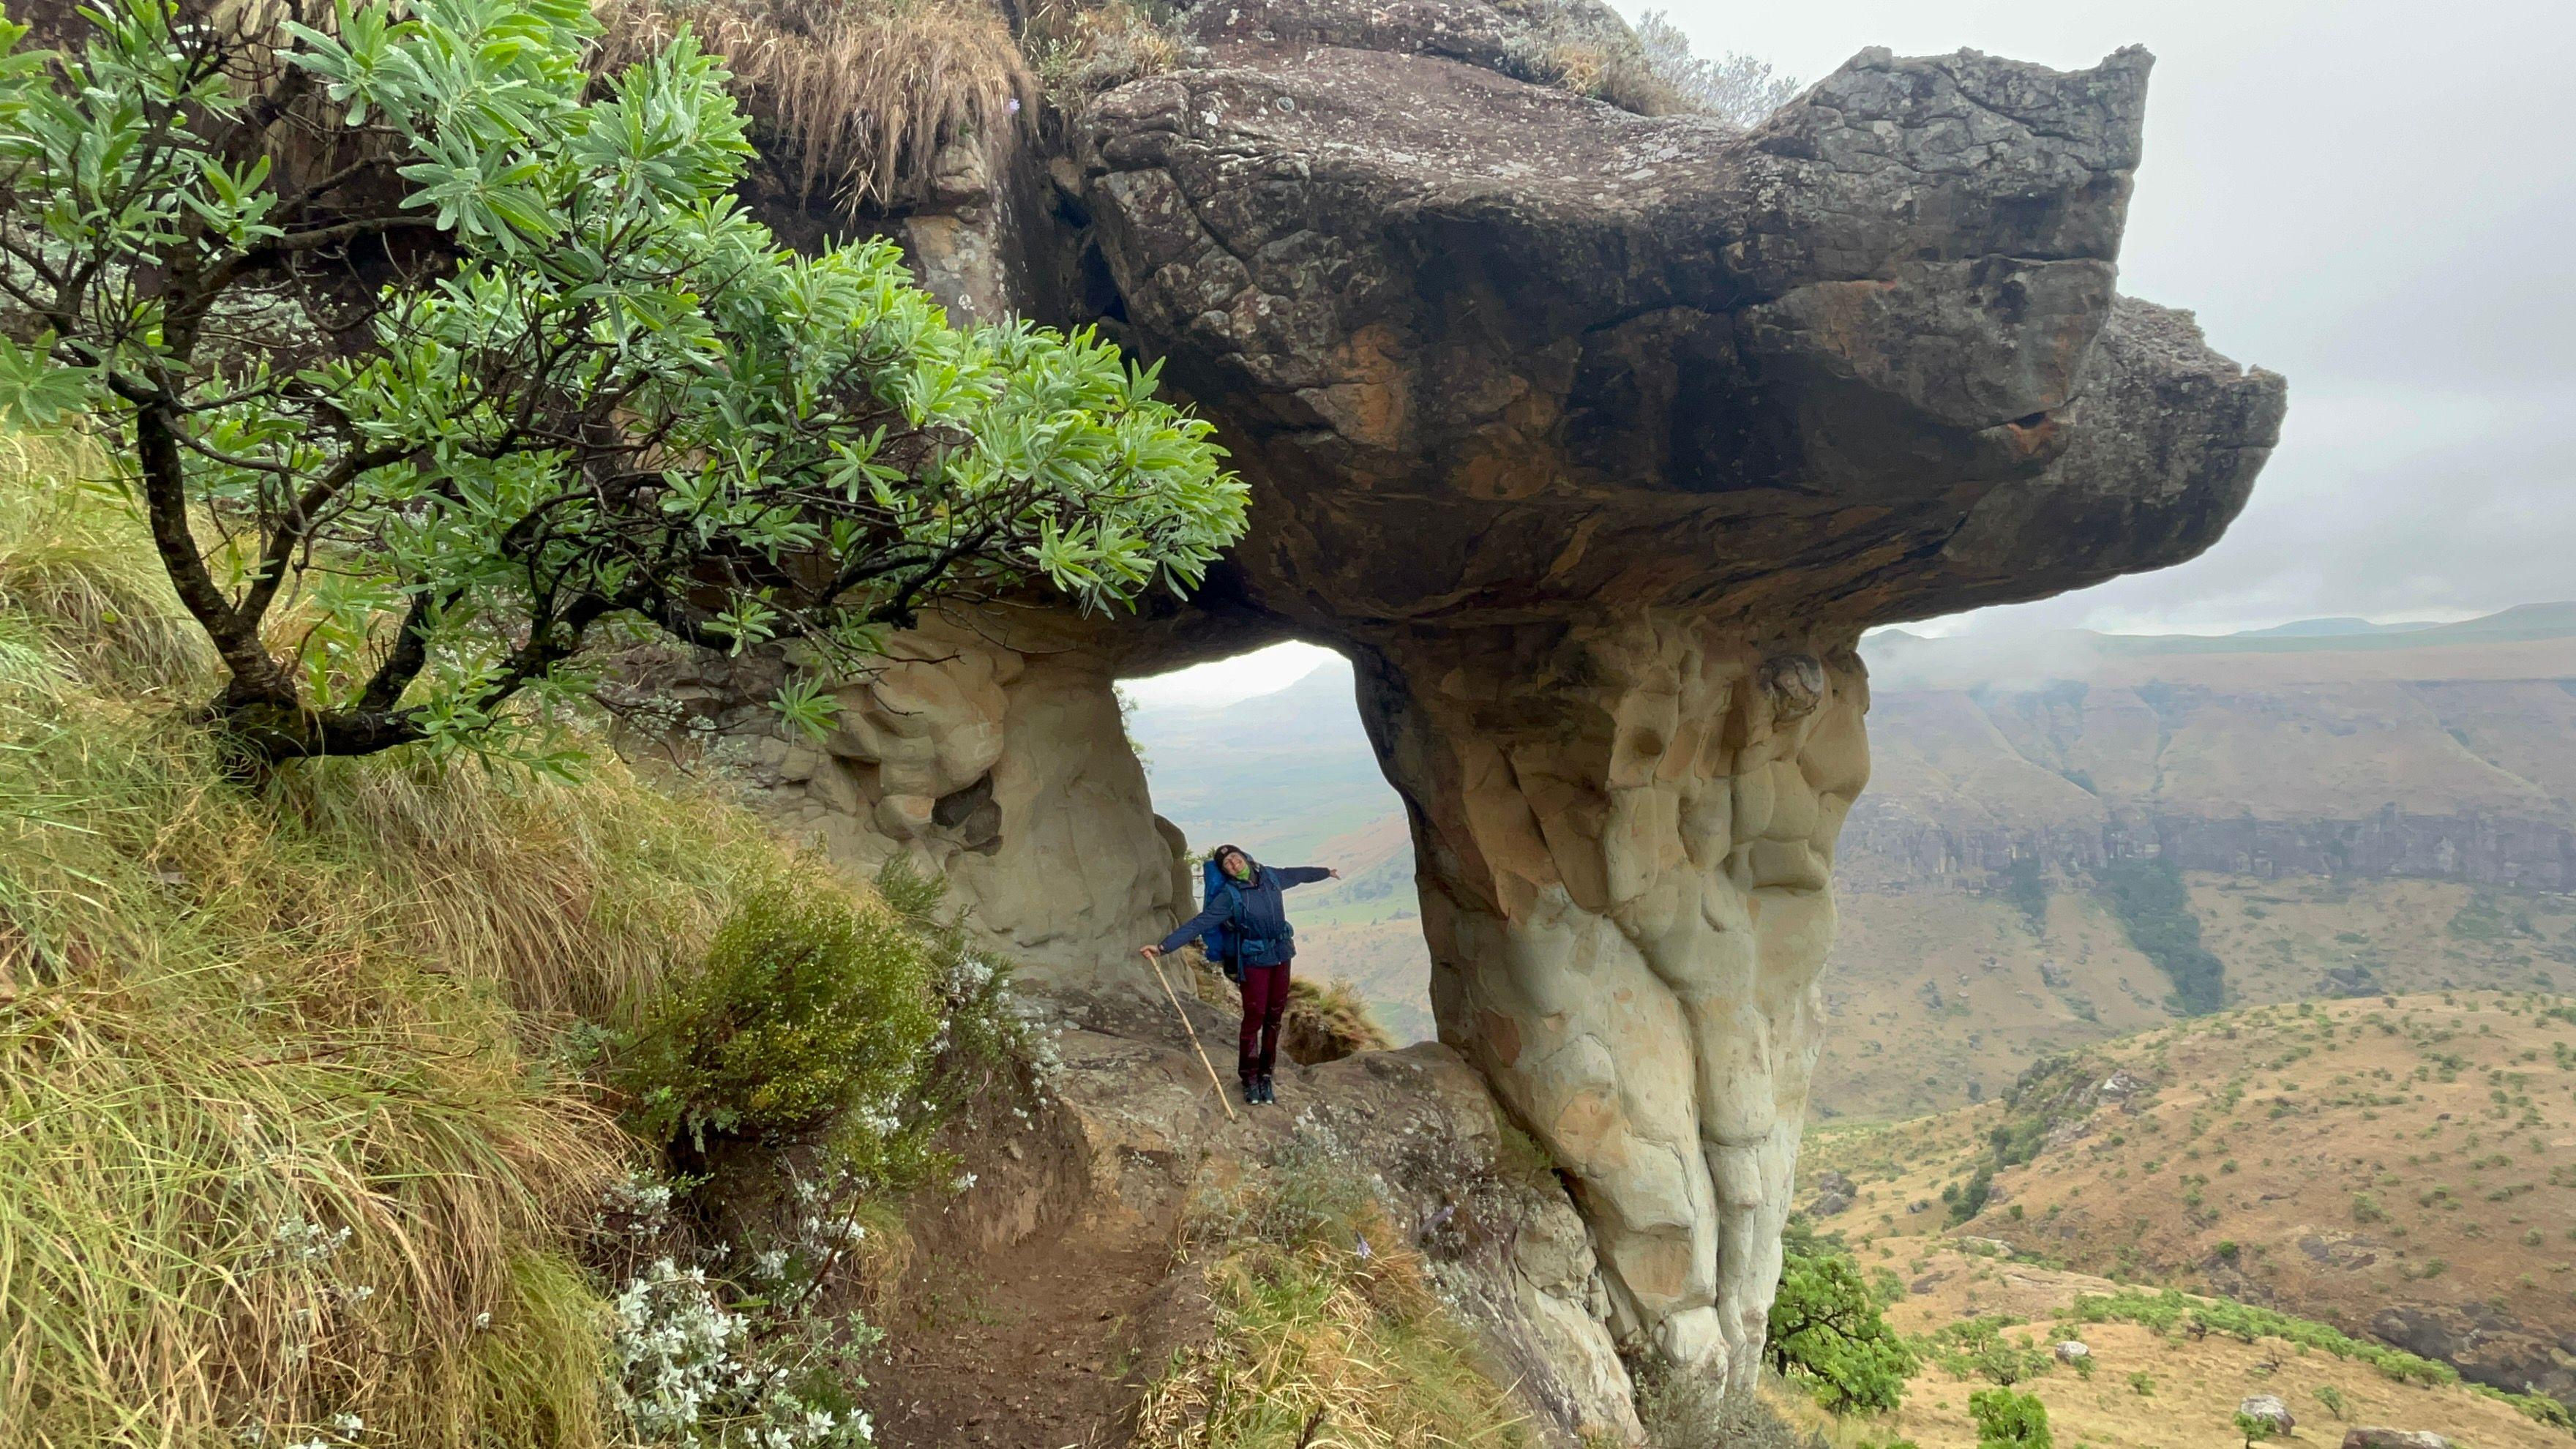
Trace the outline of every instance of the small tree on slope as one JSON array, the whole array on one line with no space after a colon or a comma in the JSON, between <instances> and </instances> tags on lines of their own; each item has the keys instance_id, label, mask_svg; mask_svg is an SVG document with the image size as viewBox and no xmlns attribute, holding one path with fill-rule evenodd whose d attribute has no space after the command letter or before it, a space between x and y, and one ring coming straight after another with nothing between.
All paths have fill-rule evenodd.
<instances>
[{"instance_id":1,"label":"small tree on slope","mask_svg":"<svg viewBox=\"0 0 2576 1449\"><path fill-rule=\"evenodd\" d=\"M717 63L686 37L620 76L594 84L584 66L598 28L583 0L439 0L259 6L103 0L81 55L28 53L11 25L0 60L0 293L21 321L0 344L0 413L21 423L73 418L108 439L141 501L161 563L228 674L209 713L255 765L425 741L484 752L514 749L511 721L583 687L576 656L602 629L642 620L696 645L731 651L793 637L826 667L848 667L931 603L1051 582L1088 608L1127 605L1157 584L1185 590L1242 530L1246 494L1201 422L1177 413L1103 341L1016 324L954 329L882 241L793 257L731 199L751 148ZM811 684L790 683L776 704L793 722L819 729L831 705Z\"/></svg>"},{"instance_id":2,"label":"small tree on slope","mask_svg":"<svg viewBox=\"0 0 2576 1449\"><path fill-rule=\"evenodd\" d=\"M1783 1231L1783 1267L1769 1319L1763 1355L1773 1368L1806 1384L1825 1407L1837 1413L1891 1411L1901 1405L1906 1381L1918 1364L1914 1354L1881 1316L1889 1295L1871 1284L1852 1255L1794 1219Z\"/></svg>"}]
</instances>

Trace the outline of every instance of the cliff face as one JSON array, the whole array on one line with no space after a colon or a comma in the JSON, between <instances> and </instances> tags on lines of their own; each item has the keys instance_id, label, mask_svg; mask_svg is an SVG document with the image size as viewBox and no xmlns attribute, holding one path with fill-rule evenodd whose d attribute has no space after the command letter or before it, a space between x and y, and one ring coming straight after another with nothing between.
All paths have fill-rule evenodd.
<instances>
[{"instance_id":1,"label":"cliff face","mask_svg":"<svg viewBox=\"0 0 2576 1449\"><path fill-rule=\"evenodd\" d=\"M1215 419L1257 494L1252 533L1192 605L1110 623L995 612L954 626L848 697L850 722L825 750L770 750L781 805L856 860L911 850L955 866L988 931L1062 984L1129 983L1130 953L1189 903L1115 725L1111 680L1292 635L1334 644L1357 662L1362 717L1411 818L1441 1032L1566 1169L1599 1255L1604 1292L1561 1315L1604 1346L1615 1337L1749 1382L1778 1264L1778 1237L1823 1018L1816 980L1834 927L1830 874L1840 825L1867 778L1866 682L1852 645L1867 625L2045 594L2192 556L2234 517L2278 429L2284 385L2211 353L2186 315L2119 298L2112 287L2150 60L2134 50L2070 74L1975 55L1909 60L1867 51L1749 134L1697 117L1642 118L1505 75L1517 19L1479 0L1435 0L1386 10L1280 0L1198 9L1182 64L1100 95L1068 122L1063 152L993 176L1045 174L1041 203L964 209L1014 221L941 257L994 260L946 289L1064 322L1102 322Z\"/></svg>"},{"instance_id":2,"label":"cliff face","mask_svg":"<svg viewBox=\"0 0 2576 1449\"><path fill-rule=\"evenodd\" d=\"M2562 746L2576 719L2576 619L2536 607L2462 625L2374 641L2152 640L2158 654L2126 659L2056 658L2067 677L2022 686L1940 677L1917 661L1887 672L1914 687L1880 692L1880 737L1894 746L1882 756L1879 787L1856 809L1847 835L1846 882L1866 887L1995 870L2031 854L2056 867L2085 869L2115 857L2156 852L2186 868L2246 876L2426 877L2545 892L2576 889L2576 778ZM2520 617L2525 638L2487 643L2473 631Z\"/></svg>"}]
</instances>

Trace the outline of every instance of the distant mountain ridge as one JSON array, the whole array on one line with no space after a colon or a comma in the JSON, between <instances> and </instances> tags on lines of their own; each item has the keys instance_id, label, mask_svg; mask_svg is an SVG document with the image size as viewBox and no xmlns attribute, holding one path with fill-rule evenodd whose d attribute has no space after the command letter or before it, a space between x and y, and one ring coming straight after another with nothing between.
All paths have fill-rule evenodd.
<instances>
[{"instance_id":1,"label":"distant mountain ridge","mask_svg":"<svg viewBox=\"0 0 2576 1449\"><path fill-rule=\"evenodd\" d=\"M2000 894L2015 860L2042 862L2037 889L2065 892L2111 858L2151 856L2221 880L2424 881L2521 892L2576 889L2576 603L2547 603L2452 623L2386 625L2322 618L2228 636L2119 636L2070 631L2006 641L1876 632L1862 644L1873 673L1873 782L1846 824L1836 873L1845 924L1826 987L1902 1034L1908 1012L1944 1032L1964 981L1993 967L2077 1040L2159 1020L2167 987L2106 916L2052 915L2045 936L2023 930ZM1353 709L1350 666L1336 660L1270 694L1218 709L1139 709L1133 727L1146 752L1157 806L1198 848L1232 838L1265 855L1340 865L1348 879L1300 894L1299 921L1317 921L1312 969L1346 975L1407 1030L1427 1031L1426 969L1401 802L1384 783ZM1848 1054L1863 1037L1837 1034L1819 1071L1819 1103L1846 1112L1915 1099ZM2407 892L2371 904L2373 950L2444 963L2461 943L2444 932L2458 905L2433 909L2420 950L2404 942ZM2326 962L2285 970L2233 961L2229 979L2275 995L2314 994ZM1956 1023L1962 1057L1934 1072L1945 1103L1985 1071L1971 1020ZM2508 967L2480 965L2467 979L2503 985Z\"/></svg>"}]
</instances>

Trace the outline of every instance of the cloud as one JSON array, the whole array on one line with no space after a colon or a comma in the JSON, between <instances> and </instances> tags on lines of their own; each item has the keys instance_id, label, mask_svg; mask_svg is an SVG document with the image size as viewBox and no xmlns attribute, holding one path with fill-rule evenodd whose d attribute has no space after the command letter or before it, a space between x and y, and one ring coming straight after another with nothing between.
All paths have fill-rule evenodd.
<instances>
[{"instance_id":1,"label":"cloud","mask_svg":"<svg viewBox=\"0 0 2576 1449\"><path fill-rule=\"evenodd\" d=\"M1812 79L1868 44L1920 55L1971 47L2063 67L2088 66L2119 45L2142 41L2157 53L2144 155L2121 262L2124 291L2195 311L2219 350L2288 375L2292 400L2286 432L2242 520L2201 560L2061 598L1941 623L1947 629L2052 625L2213 631L2312 616L2453 617L2576 593L2576 251L2576 148L2564 145L2564 56L2576 49L2576 8L2555 0L2500 0L2433 11L2394 0L2172 0L2154 6L2038 0L1824 0L1760 7L1675 0L1670 11L1702 52L1744 50Z\"/></svg>"}]
</instances>

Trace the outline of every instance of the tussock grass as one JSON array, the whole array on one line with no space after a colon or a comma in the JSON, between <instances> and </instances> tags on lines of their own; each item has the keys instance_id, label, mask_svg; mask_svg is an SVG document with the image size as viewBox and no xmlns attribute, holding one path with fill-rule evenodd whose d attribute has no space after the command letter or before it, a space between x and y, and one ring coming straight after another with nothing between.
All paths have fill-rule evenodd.
<instances>
[{"instance_id":1,"label":"tussock grass","mask_svg":"<svg viewBox=\"0 0 2576 1449\"><path fill-rule=\"evenodd\" d=\"M1367 1003L1350 983L1337 979L1293 978L1289 1002L1282 1024L1282 1050L1294 1060L1307 1064L1337 1060L1363 1050L1392 1050L1397 1043L1376 1020Z\"/></svg>"},{"instance_id":2,"label":"tussock grass","mask_svg":"<svg viewBox=\"0 0 2576 1449\"><path fill-rule=\"evenodd\" d=\"M254 793L228 782L210 743L171 703L203 695L171 684L205 667L129 512L113 492L80 486L77 447L22 437L0 442L0 1446L235 1445L252 1430L279 1444L362 1422L365 1443L579 1445L607 1442L600 1369L602 1304L572 1259L573 1236L626 1151L626 1140L554 1052L549 1022L620 1015L669 962L695 956L746 878L778 855L736 811L651 789L606 758L574 789L404 758L325 762Z\"/></svg>"},{"instance_id":3,"label":"tussock grass","mask_svg":"<svg viewBox=\"0 0 2576 1449\"><path fill-rule=\"evenodd\" d=\"M951 142L976 137L1017 138L1037 99L1037 82L998 10L977 0L711 0L683 6L666 0L603 0L597 11L608 28L599 53L602 69L616 70L659 51L684 25L728 62L734 95L765 134L764 150L788 169L801 201L825 195L848 213L922 200L932 191L940 150Z\"/></svg>"},{"instance_id":4,"label":"tussock grass","mask_svg":"<svg viewBox=\"0 0 2576 1449\"><path fill-rule=\"evenodd\" d=\"M1356 1449L1430 1449L1434 1446L1518 1446L1532 1442L1525 1415L1480 1366L1466 1331L1443 1309L1429 1287L1422 1261L1381 1213L1358 1173L1323 1146L1300 1141L1230 1190L1202 1196L1187 1226L1188 1246L1206 1259L1206 1280L1219 1324L1213 1341L1179 1348L1142 1398L1134 1444L1182 1449L1286 1449L1329 1444Z\"/></svg>"},{"instance_id":5,"label":"tussock grass","mask_svg":"<svg viewBox=\"0 0 2576 1449\"><path fill-rule=\"evenodd\" d=\"M1289 1002L1282 1021L1280 1050L1294 1062L1309 1065L1342 1059L1363 1050L1393 1050L1397 1045L1354 986L1338 979L1292 978ZM1229 1011L1241 1010L1241 988L1209 963L1202 949L1193 943L1177 959L1185 969L1187 986L1200 1000Z\"/></svg>"},{"instance_id":6,"label":"tussock grass","mask_svg":"<svg viewBox=\"0 0 2576 1449\"><path fill-rule=\"evenodd\" d=\"M38 683L38 675L80 674L138 693L202 677L213 662L201 633L183 616L157 559L117 502L115 485L102 481L106 467L94 450L67 436L0 431L0 616L11 620L7 637L16 639L17 681L23 688ZM13 673L0 663L0 678Z\"/></svg>"}]
</instances>

